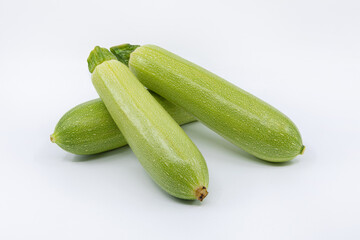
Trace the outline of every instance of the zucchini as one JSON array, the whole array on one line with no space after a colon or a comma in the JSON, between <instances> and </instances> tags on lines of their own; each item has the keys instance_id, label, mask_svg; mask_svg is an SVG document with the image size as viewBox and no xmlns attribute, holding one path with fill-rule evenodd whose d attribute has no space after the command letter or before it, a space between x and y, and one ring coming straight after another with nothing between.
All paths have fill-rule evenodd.
<instances>
[{"instance_id":1,"label":"zucchini","mask_svg":"<svg viewBox=\"0 0 360 240\"><path fill-rule=\"evenodd\" d=\"M63 116L56 125L54 132L50 137L51 141L55 143L64 150L74 154L85 155L95 154L115 149L127 145L125 138L111 117L104 104L101 99L95 99L78 105L67 112ZM180 125L196 121L194 117L181 108L171 103L162 97L155 93L150 91L151 94L173 118Z\"/></svg>"},{"instance_id":2,"label":"zucchini","mask_svg":"<svg viewBox=\"0 0 360 240\"><path fill-rule=\"evenodd\" d=\"M146 45L138 47L126 44L110 48L113 53L124 62L128 61L129 68L145 86L177 105L182 107L200 121L226 139L251 154L261 159L273 162L282 162L287 161L304 152L301 136L296 126L289 118L273 107L256 97L214 74L166 50L154 45ZM123 60L127 55L131 58ZM129 50L133 52L129 55Z\"/></svg>"},{"instance_id":3,"label":"zucchini","mask_svg":"<svg viewBox=\"0 0 360 240\"><path fill-rule=\"evenodd\" d=\"M184 199L197 199L201 201L206 197L209 178L206 162L198 149L182 129L175 121L152 96L136 78L131 72L127 66L117 60L106 48L95 47L88 59L89 70L92 74L92 81L95 88L105 105L113 119L142 165L152 178L160 187L173 196Z\"/></svg>"}]
</instances>

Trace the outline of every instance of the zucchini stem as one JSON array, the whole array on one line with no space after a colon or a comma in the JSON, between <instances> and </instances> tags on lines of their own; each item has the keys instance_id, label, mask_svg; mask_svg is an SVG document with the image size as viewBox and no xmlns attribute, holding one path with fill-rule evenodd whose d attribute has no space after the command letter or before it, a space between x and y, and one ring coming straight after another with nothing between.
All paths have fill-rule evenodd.
<instances>
[{"instance_id":1,"label":"zucchini stem","mask_svg":"<svg viewBox=\"0 0 360 240\"><path fill-rule=\"evenodd\" d=\"M110 48L110 51L115 55L118 60L127 66L128 66L129 61L131 53L137 48L141 46L139 45L133 45L127 44L123 44L121 45L115 46Z\"/></svg>"},{"instance_id":2,"label":"zucchini stem","mask_svg":"<svg viewBox=\"0 0 360 240\"><path fill-rule=\"evenodd\" d=\"M98 46L96 46L93 51L92 50L87 60L88 64L89 71L92 73L95 70L96 66L97 66L106 61L113 60L117 60L117 59L110 51L105 48L102 48Z\"/></svg>"}]
</instances>

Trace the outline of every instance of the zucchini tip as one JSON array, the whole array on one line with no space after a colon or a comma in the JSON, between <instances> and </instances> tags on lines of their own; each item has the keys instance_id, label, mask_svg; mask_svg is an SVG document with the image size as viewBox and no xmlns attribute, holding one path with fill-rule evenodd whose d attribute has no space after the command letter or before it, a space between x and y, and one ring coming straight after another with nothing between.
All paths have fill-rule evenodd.
<instances>
[{"instance_id":1,"label":"zucchini tip","mask_svg":"<svg viewBox=\"0 0 360 240\"><path fill-rule=\"evenodd\" d=\"M208 194L208 192L205 186L200 186L202 187L197 188L195 192L195 197L196 195L197 200L202 201L203 201L203 200Z\"/></svg>"},{"instance_id":2,"label":"zucchini tip","mask_svg":"<svg viewBox=\"0 0 360 240\"><path fill-rule=\"evenodd\" d=\"M301 151L300 150L300 155L303 155L305 151L306 148L303 144Z\"/></svg>"}]
</instances>

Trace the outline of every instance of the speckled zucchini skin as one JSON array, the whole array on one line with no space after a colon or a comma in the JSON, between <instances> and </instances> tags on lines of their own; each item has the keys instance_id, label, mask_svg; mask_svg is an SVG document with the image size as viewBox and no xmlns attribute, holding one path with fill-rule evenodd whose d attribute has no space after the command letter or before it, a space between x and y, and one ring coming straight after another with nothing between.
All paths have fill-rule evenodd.
<instances>
[{"instance_id":1,"label":"speckled zucchini skin","mask_svg":"<svg viewBox=\"0 0 360 240\"><path fill-rule=\"evenodd\" d=\"M94 86L113 119L142 165L156 183L170 194L176 197L184 199L197 199L202 200L207 193L201 193L202 189L206 189L208 185L208 170L204 159L201 153L179 125L175 121L143 86L131 72L127 66L116 60L106 60L101 63L91 64L101 55L105 55L104 49L96 47L88 58L89 68L92 73L92 81Z\"/></svg>"},{"instance_id":2,"label":"speckled zucchini skin","mask_svg":"<svg viewBox=\"0 0 360 240\"><path fill-rule=\"evenodd\" d=\"M299 154L303 152L304 148L300 134L296 126L289 118L273 107L256 97L212 73L162 48L152 45L143 45L130 54L129 68L144 85L173 103L182 107L207 126L231 142L253 155L261 159L273 162L281 162L290 160Z\"/></svg>"},{"instance_id":3,"label":"speckled zucchini skin","mask_svg":"<svg viewBox=\"0 0 360 240\"><path fill-rule=\"evenodd\" d=\"M95 99L90 101L80 104L65 113L56 126L54 132L51 136L51 140L63 149L71 153L82 155L96 154L114 149L127 145L127 143L124 137L110 115L101 99ZM150 92L151 94L172 117L180 125L195 121L197 120L180 107L176 106L154 92Z\"/></svg>"}]
</instances>

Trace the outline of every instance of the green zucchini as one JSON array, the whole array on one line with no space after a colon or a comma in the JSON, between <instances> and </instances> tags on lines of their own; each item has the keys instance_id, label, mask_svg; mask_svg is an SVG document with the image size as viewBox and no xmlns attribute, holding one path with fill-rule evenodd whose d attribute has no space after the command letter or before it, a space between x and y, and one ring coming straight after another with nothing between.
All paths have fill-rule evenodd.
<instances>
[{"instance_id":1,"label":"green zucchini","mask_svg":"<svg viewBox=\"0 0 360 240\"><path fill-rule=\"evenodd\" d=\"M205 160L199 150L186 134L183 130L136 78L131 72L127 66L117 60L106 48L95 47L88 59L89 70L92 74L92 81L95 88L105 105L113 119L142 165L156 183L167 192L173 196L184 199L197 199L201 201L207 196L208 179L208 172Z\"/></svg>"},{"instance_id":2,"label":"green zucchini","mask_svg":"<svg viewBox=\"0 0 360 240\"><path fill-rule=\"evenodd\" d=\"M166 50L154 45L146 45L138 47L126 44L110 48L113 53L124 62L128 61L129 68L145 86L177 105L182 107L200 121L226 139L251 154L261 159L273 162L282 162L290 160L299 154L303 154L304 148L299 131L293 122L278 110L256 97L212 73ZM131 59L124 59L127 55ZM129 55L129 49L133 52ZM121 54L124 50L127 54Z\"/></svg>"},{"instance_id":3,"label":"green zucchini","mask_svg":"<svg viewBox=\"0 0 360 240\"><path fill-rule=\"evenodd\" d=\"M50 137L51 141L55 143L63 149L71 153L82 155L96 154L114 149L127 145L125 138L111 117L104 104L101 99L96 99L80 104L65 113L56 126L54 132ZM171 103L162 97L155 93L150 91L151 94L173 118L180 125L196 121L194 117L181 108Z\"/></svg>"}]
</instances>

